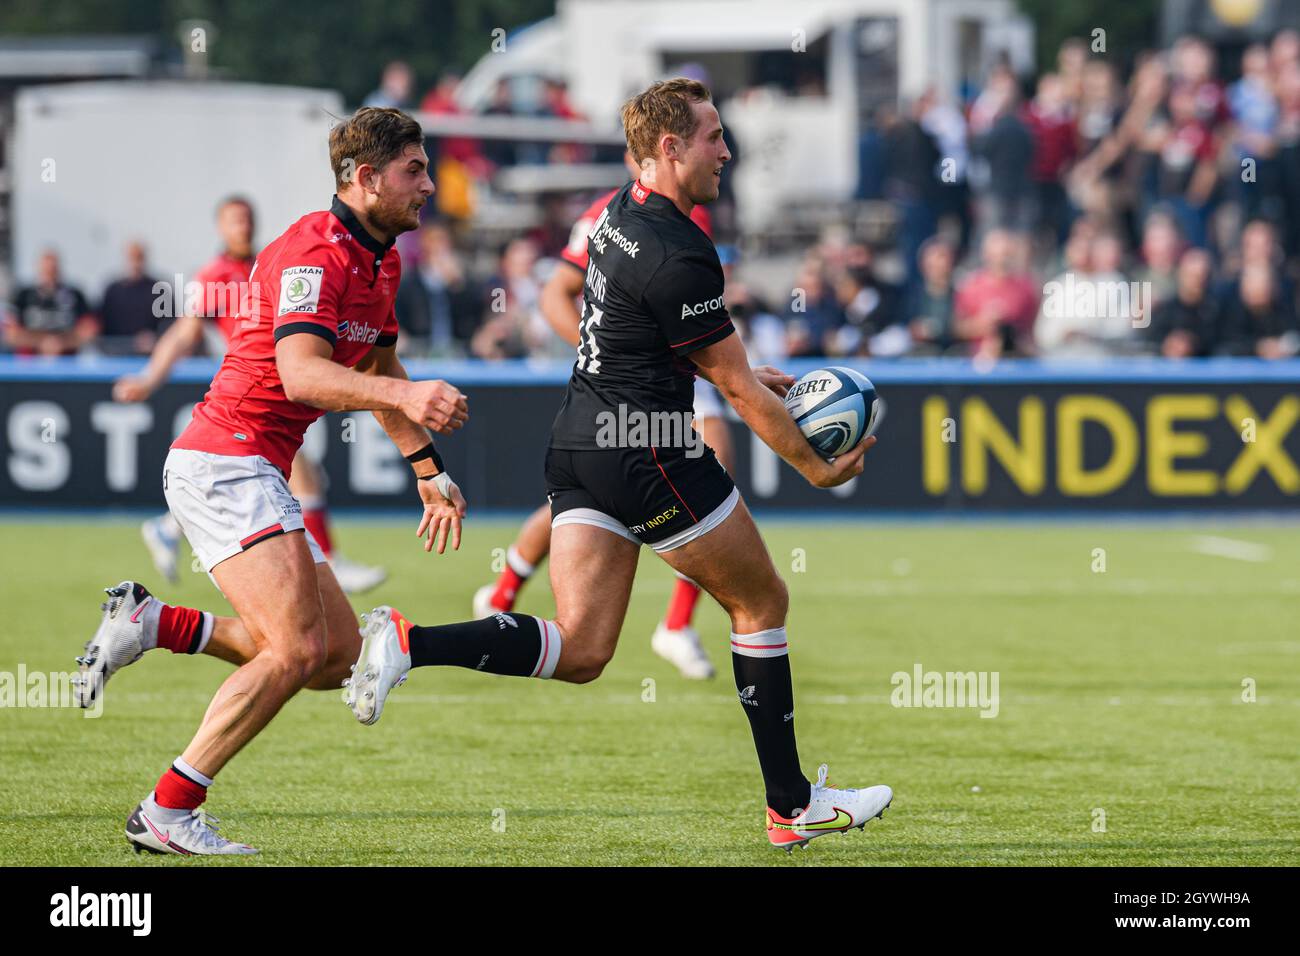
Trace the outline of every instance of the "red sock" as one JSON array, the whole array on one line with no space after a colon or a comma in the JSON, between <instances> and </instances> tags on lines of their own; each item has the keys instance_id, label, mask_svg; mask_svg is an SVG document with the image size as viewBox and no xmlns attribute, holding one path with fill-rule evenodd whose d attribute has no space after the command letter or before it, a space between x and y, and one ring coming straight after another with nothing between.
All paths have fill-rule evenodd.
<instances>
[{"instance_id":1,"label":"red sock","mask_svg":"<svg viewBox=\"0 0 1300 956\"><path fill-rule=\"evenodd\" d=\"M689 625L691 620L696 603L701 592L700 588L694 583L678 578L670 600L665 622L666 628L670 630L679 630Z\"/></svg>"},{"instance_id":2,"label":"red sock","mask_svg":"<svg viewBox=\"0 0 1300 956\"><path fill-rule=\"evenodd\" d=\"M305 528L309 532L323 552L326 558L332 557L333 549L329 530L327 510L323 508L310 508L304 507L302 514Z\"/></svg>"},{"instance_id":3,"label":"red sock","mask_svg":"<svg viewBox=\"0 0 1300 956\"><path fill-rule=\"evenodd\" d=\"M508 611L512 610L519 589L526 579L518 574L508 563L499 577L494 591L490 600L491 605L499 611Z\"/></svg>"},{"instance_id":4,"label":"red sock","mask_svg":"<svg viewBox=\"0 0 1300 956\"><path fill-rule=\"evenodd\" d=\"M205 612L190 608L166 605L159 602L160 606L157 630L157 646L178 653L190 654L195 652L201 642L205 624Z\"/></svg>"},{"instance_id":5,"label":"red sock","mask_svg":"<svg viewBox=\"0 0 1300 956\"><path fill-rule=\"evenodd\" d=\"M160 778L154 789L154 799L160 806L171 809L193 810L200 806L206 798L206 787L184 776L173 767L169 767Z\"/></svg>"}]
</instances>

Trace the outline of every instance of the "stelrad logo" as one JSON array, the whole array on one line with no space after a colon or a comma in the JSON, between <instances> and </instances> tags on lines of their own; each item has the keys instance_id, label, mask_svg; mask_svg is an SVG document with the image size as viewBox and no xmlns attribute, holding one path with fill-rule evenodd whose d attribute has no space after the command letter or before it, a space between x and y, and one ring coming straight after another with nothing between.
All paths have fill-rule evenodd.
<instances>
[{"instance_id":1,"label":"stelrad logo","mask_svg":"<svg viewBox=\"0 0 1300 956\"><path fill-rule=\"evenodd\" d=\"M680 318L684 320L689 317L707 314L719 310L722 306L724 296L720 295L712 299L692 305L683 304Z\"/></svg>"}]
</instances>

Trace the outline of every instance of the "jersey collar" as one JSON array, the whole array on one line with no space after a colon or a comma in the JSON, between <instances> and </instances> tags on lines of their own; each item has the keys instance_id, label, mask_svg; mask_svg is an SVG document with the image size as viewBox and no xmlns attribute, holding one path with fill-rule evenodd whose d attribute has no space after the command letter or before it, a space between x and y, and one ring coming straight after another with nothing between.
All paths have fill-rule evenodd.
<instances>
[{"instance_id":1,"label":"jersey collar","mask_svg":"<svg viewBox=\"0 0 1300 956\"><path fill-rule=\"evenodd\" d=\"M382 243L367 232L351 208L341 201L338 196L334 195L330 209L331 214L335 217L361 246L369 251L378 259L383 257L394 245L394 241L390 241L386 244Z\"/></svg>"},{"instance_id":2,"label":"jersey collar","mask_svg":"<svg viewBox=\"0 0 1300 956\"><path fill-rule=\"evenodd\" d=\"M686 218L674 203L665 196L652 188L644 185L639 178L632 181L629 192L631 199L638 204L656 212L674 214L679 217Z\"/></svg>"}]
</instances>

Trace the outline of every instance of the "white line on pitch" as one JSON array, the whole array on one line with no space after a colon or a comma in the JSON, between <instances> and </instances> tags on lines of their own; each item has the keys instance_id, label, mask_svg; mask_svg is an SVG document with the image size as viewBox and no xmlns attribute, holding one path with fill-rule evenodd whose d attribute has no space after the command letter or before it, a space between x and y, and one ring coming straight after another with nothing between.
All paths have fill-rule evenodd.
<instances>
[{"instance_id":1,"label":"white line on pitch","mask_svg":"<svg viewBox=\"0 0 1300 956\"><path fill-rule=\"evenodd\" d=\"M1273 552L1271 547L1255 543L1216 536L1203 535L1193 538L1192 549L1202 554L1258 563L1268 561L1272 558Z\"/></svg>"}]
</instances>

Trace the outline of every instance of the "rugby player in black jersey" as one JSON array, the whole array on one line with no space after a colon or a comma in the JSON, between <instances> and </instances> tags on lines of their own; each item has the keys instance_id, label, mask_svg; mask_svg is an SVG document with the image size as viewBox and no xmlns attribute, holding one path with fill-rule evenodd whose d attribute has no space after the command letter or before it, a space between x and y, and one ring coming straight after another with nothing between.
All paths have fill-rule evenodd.
<instances>
[{"instance_id":1,"label":"rugby player in black jersey","mask_svg":"<svg viewBox=\"0 0 1300 956\"><path fill-rule=\"evenodd\" d=\"M766 790L768 838L786 850L822 835L862 827L891 802L891 788L841 789L827 786L825 764L813 784L801 772L794 735L794 709L785 625L789 597L750 514L725 470L690 426L695 374L710 380L760 438L816 487L831 488L860 474L871 437L831 463L818 457L780 401L794 378L767 367L752 369L723 303L723 276L715 248L689 217L694 205L716 199L722 167L731 158L708 90L698 82L681 78L656 83L624 104L622 115L627 145L643 172L615 195L591 229L577 361L553 430L544 468L553 517L550 575L557 608L555 621L510 612L459 624L419 628L391 607L381 606L367 615L362 651L344 697L362 724L377 721L389 690L403 682L412 666L453 665L499 674L588 682L597 678L614 653L628 604L641 544L648 544L676 571L700 584L730 614L733 669L739 698L750 722Z\"/></svg>"}]
</instances>

